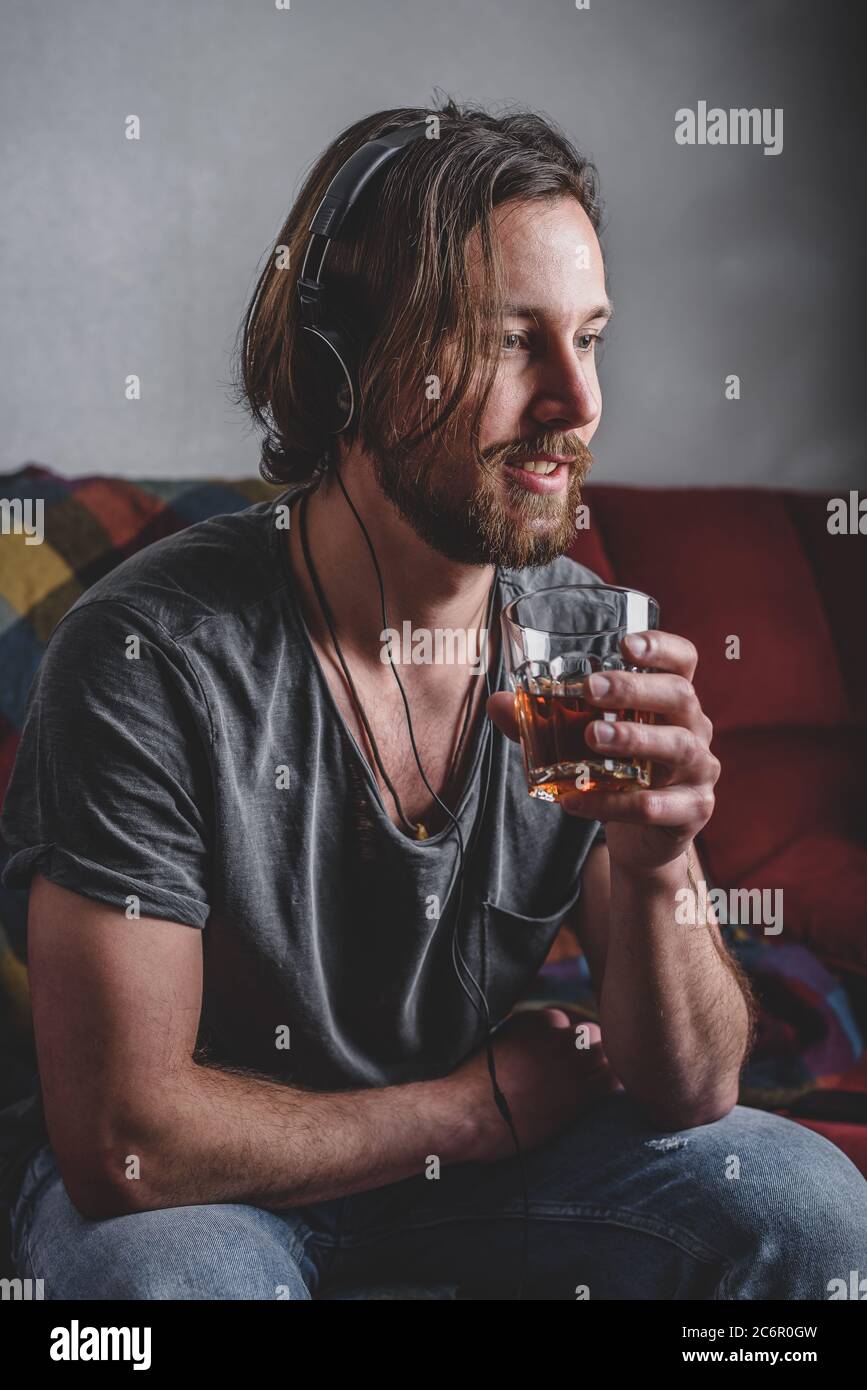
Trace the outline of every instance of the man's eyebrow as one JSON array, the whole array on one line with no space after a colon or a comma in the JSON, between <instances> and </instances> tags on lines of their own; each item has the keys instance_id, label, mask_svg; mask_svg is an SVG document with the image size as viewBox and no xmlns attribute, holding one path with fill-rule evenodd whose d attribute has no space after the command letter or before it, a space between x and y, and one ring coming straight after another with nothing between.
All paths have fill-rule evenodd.
<instances>
[{"instance_id":1,"label":"man's eyebrow","mask_svg":"<svg viewBox=\"0 0 867 1390\"><path fill-rule=\"evenodd\" d=\"M544 317L544 310L536 306L503 304L501 311L503 316L531 319L538 322L540 317ZM592 320L600 318L606 321L610 320L614 313L614 306L611 300L607 299L603 304L598 305L587 312L582 321Z\"/></svg>"}]
</instances>

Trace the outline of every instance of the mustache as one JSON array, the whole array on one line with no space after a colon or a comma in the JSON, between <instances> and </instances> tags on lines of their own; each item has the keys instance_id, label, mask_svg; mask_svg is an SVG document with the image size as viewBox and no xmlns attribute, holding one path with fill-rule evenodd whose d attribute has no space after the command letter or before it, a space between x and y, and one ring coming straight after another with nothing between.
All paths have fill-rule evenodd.
<instances>
[{"instance_id":1,"label":"mustache","mask_svg":"<svg viewBox=\"0 0 867 1390\"><path fill-rule=\"evenodd\" d=\"M594 458L588 447L577 437L548 436L540 438L531 445L525 442L499 446L485 452L485 461L489 466L494 467L500 464L519 464L547 455L553 455L567 459L570 468L575 468L585 477L593 466Z\"/></svg>"}]
</instances>

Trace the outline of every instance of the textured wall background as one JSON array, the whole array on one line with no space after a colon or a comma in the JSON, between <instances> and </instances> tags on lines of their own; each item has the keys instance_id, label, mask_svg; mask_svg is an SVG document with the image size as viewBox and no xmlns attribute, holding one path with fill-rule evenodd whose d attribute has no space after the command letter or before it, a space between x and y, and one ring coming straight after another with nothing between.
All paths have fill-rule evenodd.
<instances>
[{"instance_id":1,"label":"textured wall background","mask_svg":"<svg viewBox=\"0 0 867 1390\"><path fill-rule=\"evenodd\" d=\"M4 0L0 41L2 238L0 346L1 470L37 460L71 475L92 471L164 476L256 473L258 443L226 392L233 339L257 270L306 169L338 129L369 111L399 104L432 105L436 87L461 100L529 105L551 115L599 164L607 210L606 252L616 312L603 365L605 416L594 443L596 482L746 484L845 489L861 482L862 329L858 299L863 283L861 89L849 6L782 0L591 0L587 12L564 0L299 0L283 13L269 0ZM683 147L674 142L675 110L702 102L721 107L784 108L784 146L776 157L755 146ZM126 402L122 384L128 372L142 377L142 401ZM124 139L124 120L132 112L143 121L140 142ZM741 400L725 401L724 377L741 376Z\"/></svg>"}]
</instances>

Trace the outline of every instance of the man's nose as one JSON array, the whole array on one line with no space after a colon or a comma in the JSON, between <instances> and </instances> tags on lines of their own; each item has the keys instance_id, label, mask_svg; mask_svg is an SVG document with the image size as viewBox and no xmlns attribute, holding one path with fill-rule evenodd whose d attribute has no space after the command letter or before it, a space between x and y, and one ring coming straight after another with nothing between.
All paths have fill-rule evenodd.
<instances>
[{"instance_id":1,"label":"man's nose","mask_svg":"<svg viewBox=\"0 0 867 1390\"><path fill-rule=\"evenodd\" d=\"M531 410L534 419L547 428L575 429L591 424L598 418L601 408L601 396L590 356L579 357L573 348L558 346L550 350L541 366L536 391Z\"/></svg>"}]
</instances>

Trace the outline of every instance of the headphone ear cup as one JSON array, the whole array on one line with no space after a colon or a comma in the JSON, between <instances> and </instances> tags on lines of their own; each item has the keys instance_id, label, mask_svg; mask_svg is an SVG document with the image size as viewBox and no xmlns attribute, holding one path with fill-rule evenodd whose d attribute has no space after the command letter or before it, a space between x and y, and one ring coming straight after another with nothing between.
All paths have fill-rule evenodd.
<instances>
[{"instance_id":1,"label":"headphone ear cup","mask_svg":"<svg viewBox=\"0 0 867 1390\"><path fill-rule=\"evenodd\" d=\"M346 422L341 428L346 428L350 421L353 413L353 395L348 380L344 377L343 381L337 393L337 408L346 418Z\"/></svg>"},{"instance_id":2,"label":"headphone ear cup","mask_svg":"<svg viewBox=\"0 0 867 1390\"><path fill-rule=\"evenodd\" d=\"M351 374L352 351L341 331L323 327L312 328L305 325L305 330L317 344L317 388L315 408L332 421L330 432L339 433L347 428L355 412L355 394Z\"/></svg>"}]
</instances>

